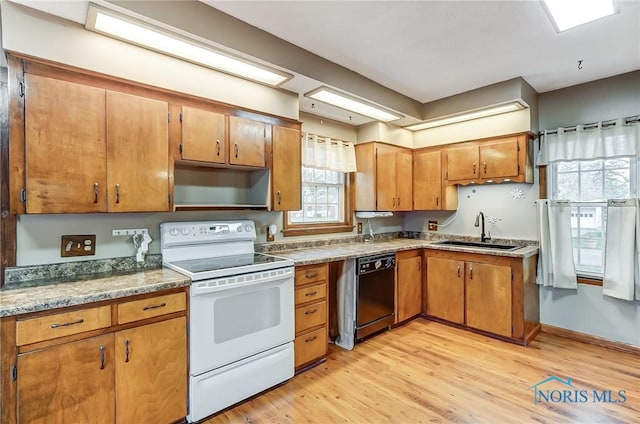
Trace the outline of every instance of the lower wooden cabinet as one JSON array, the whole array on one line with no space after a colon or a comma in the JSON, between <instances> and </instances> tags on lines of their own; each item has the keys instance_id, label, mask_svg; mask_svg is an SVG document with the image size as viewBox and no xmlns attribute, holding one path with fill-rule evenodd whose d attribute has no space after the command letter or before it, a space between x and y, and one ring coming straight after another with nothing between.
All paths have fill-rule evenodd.
<instances>
[{"instance_id":1,"label":"lower wooden cabinet","mask_svg":"<svg viewBox=\"0 0 640 424\"><path fill-rule=\"evenodd\" d=\"M174 290L170 295L144 296L73 308L57 313L40 313L18 317L6 317L2 319L2 370L11 370L9 379L6 372L2 377L2 423L54 423L145 423L154 424L171 423L181 420L186 416L187 383L186 292ZM123 325L118 323L118 309L124 310L133 321ZM155 316L145 317L147 305L161 305L152 309ZM158 312L167 305L173 306L164 313ZM136 312L132 308L141 309L135 322ZM103 323L106 309L108 321Z\"/></svg>"},{"instance_id":2,"label":"lower wooden cabinet","mask_svg":"<svg viewBox=\"0 0 640 424\"><path fill-rule=\"evenodd\" d=\"M540 331L539 310L539 292L535 280L537 256L523 258L425 249L426 276L424 310L427 316L461 325L522 344L527 344Z\"/></svg>"},{"instance_id":3,"label":"lower wooden cabinet","mask_svg":"<svg viewBox=\"0 0 640 424\"><path fill-rule=\"evenodd\" d=\"M395 322L398 323L406 320L420 314L422 299L421 293L422 279L422 258L419 250L410 250L396 253L396 283Z\"/></svg>"},{"instance_id":4,"label":"lower wooden cabinet","mask_svg":"<svg viewBox=\"0 0 640 424\"><path fill-rule=\"evenodd\" d=\"M294 345L296 370L300 370L315 362L322 360L327 355L328 341L328 306L327 287L328 263L296 267L295 275L295 338Z\"/></svg>"}]
</instances>

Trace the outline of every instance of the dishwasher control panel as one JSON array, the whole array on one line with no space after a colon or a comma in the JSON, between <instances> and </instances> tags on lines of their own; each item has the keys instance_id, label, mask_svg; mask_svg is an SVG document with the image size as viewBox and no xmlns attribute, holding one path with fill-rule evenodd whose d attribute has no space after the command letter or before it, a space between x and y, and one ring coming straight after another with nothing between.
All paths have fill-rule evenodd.
<instances>
[{"instance_id":1,"label":"dishwasher control panel","mask_svg":"<svg viewBox=\"0 0 640 424\"><path fill-rule=\"evenodd\" d=\"M396 259L394 254L383 254L385 255L380 255L358 258L357 261L357 271L358 275L366 274L372 272L393 268L394 268L396 263Z\"/></svg>"}]
</instances>

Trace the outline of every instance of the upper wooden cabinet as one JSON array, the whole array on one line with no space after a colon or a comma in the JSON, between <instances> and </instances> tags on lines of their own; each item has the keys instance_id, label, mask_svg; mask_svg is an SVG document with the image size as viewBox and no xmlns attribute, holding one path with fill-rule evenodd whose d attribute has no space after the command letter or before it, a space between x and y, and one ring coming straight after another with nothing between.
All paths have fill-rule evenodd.
<instances>
[{"instance_id":1,"label":"upper wooden cabinet","mask_svg":"<svg viewBox=\"0 0 640 424\"><path fill-rule=\"evenodd\" d=\"M424 149L413 151L413 210L453 210L457 209L457 187L452 185L443 185L444 176L442 169L442 151L440 148L434 149Z\"/></svg>"},{"instance_id":2,"label":"upper wooden cabinet","mask_svg":"<svg viewBox=\"0 0 640 424\"><path fill-rule=\"evenodd\" d=\"M296 211L301 209L301 133L299 129L287 128L273 125L272 133L272 210Z\"/></svg>"},{"instance_id":3,"label":"upper wooden cabinet","mask_svg":"<svg viewBox=\"0 0 640 424\"><path fill-rule=\"evenodd\" d=\"M181 113L182 126L181 127L181 141L180 150L181 158L185 160L224 164L227 160L227 141L226 132L225 115L210 111L191 107L183 106Z\"/></svg>"},{"instance_id":4,"label":"upper wooden cabinet","mask_svg":"<svg viewBox=\"0 0 640 424\"><path fill-rule=\"evenodd\" d=\"M355 146L358 171L355 177L355 209L363 211L412 211L412 153L410 149L400 147L377 142L370 143L359 144Z\"/></svg>"},{"instance_id":5,"label":"upper wooden cabinet","mask_svg":"<svg viewBox=\"0 0 640 424\"><path fill-rule=\"evenodd\" d=\"M258 167L266 167L265 144L266 127L264 123L250 120L245 118L229 116L229 164Z\"/></svg>"},{"instance_id":6,"label":"upper wooden cabinet","mask_svg":"<svg viewBox=\"0 0 640 424\"><path fill-rule=\"evenodd\" d=\"M463 143L449 147L445 149L446 159L446 182L450 184L462 184L492 182L533 182L532 160L528 146L529 137L525 134Z\"/></svg>"},{"instance_id":7,"label":"upper wooden cabinet","mask_svg":"<svg viewBox=\"0 0 640 424\"><path fill-rule=\"evenodd\" d=\"M27 213L137 212L142 211L168 211L169 205L168 103L32 74L26 74L27 89L25 104L25 196Z\"/></svg>"}]
</instances>

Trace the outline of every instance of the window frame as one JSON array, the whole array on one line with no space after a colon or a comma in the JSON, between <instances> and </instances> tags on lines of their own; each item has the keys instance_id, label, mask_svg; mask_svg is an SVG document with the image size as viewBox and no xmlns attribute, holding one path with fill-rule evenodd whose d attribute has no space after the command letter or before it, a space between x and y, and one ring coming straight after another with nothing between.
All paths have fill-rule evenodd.
<instances>
[{"instance_id":1,"label":"window frame","mask_svg":"<svg viewBox=\"0 0 640 424\"><path fill-rule=\"evenodd\" d=\"M284 237L323 234L348 232L352 232L354 228L353 221L353 212L354 194L352 188L354 184L354 173L344 173L344 183L343 220L339 222L305 223L289 223L289 211L285 211L283 215L283 228L282 232ZM304 183L305 182L301 182L301 190Z\"/></svg>"}]
</instances>

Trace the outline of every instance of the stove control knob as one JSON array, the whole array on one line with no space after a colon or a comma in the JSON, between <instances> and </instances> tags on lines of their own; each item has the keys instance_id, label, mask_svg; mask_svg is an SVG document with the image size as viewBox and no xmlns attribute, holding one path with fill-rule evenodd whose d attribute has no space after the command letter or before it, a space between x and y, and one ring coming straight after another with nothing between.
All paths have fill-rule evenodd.
<instances>
[{"instance_id":1,"label":"stove control knob","mask_svg":"<svg viewBox=\"0 0 640 424\"><path fill-rule=\"evenodd\" d=\"M245 226L244 227L247 232L251 232L253 229L252 225L250 224L245 224Z\"/></svg>"},{"instance_id":2,"label":"stove control knob","mask_svg":"<svg viewBox=\"0 0 640 424\"><path fill-rule=\"evenodd\" d=\"M177 228L172 228L169 233L170 233L171 236L178 236L180 232Z\"/></svg>"},{"instance_id":3,"label":"stove control knob","mask_svg":"<svg viewBox=\"0 0 640 424\"><path fill-rule=\"evenodd\" d=\"M184 228L181 230L181 234L185 236L189 234L190 232L189 228Z\"/></svg>"},{"instance_id":4,"label":"stove control knob","mask_svg":"<svg viewBox=\"0 0 640 424\"><path fill-rule=\"evenodd\" d=\"M237 230L238 233L241 233L243 231L243 227L242 225L238 225Z\"/></svg>"}]
</instances>

